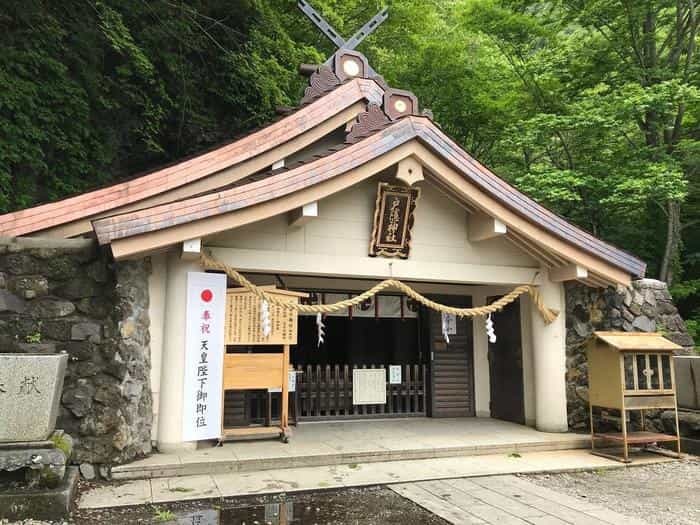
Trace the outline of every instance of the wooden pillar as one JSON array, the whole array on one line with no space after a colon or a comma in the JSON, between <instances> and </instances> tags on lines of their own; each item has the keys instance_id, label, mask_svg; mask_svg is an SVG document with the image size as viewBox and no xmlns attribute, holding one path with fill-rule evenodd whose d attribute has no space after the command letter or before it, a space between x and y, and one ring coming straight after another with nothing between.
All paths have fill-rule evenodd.
<instances>
[{"instance_id":1,"label":"wooden pillar","mask_svg":"<svg viewBox=\"0 0 700 525\"><path fill-rule=\"evenodd\" d=\"M546 324L536 307L531 309L535 390L535 422L537 430L548 432L568 432L566 393L566 355L565 292L562 284L551 282L547 270L542 268L542 282L539 288L542 298L547 306L560 312L557 318L551 324Z\"/></svg>"}]
</instances>

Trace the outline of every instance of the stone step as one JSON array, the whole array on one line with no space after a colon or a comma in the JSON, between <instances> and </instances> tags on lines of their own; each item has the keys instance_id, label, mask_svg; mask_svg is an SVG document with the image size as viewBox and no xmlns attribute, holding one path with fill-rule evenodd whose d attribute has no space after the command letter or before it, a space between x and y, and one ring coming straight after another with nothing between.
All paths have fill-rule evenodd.
<instances>
[{"instance_id":1,"label":"stone step","mask_svg":"<svg viewBox=\"0 0 700 525\"><path fill-rule=\"evenodd\" d=\"M112 468L112 480L128 480L184 476L249 472L304 467L313 467L394 461L502 454L582 449L590 447L590 438L585 435L577 435L567 434L565 439L543 441L502 443L443 447L399 448L392 450L382 449L318 454L311 450L305 453L295 453L284 448L249 458L239 458L234 456L236 443L227 443L222 447L193 451L178 455L168 454L156 454L146 459ZM287 445L275 443L282 447Z\"/></svg>"}]
</instances>

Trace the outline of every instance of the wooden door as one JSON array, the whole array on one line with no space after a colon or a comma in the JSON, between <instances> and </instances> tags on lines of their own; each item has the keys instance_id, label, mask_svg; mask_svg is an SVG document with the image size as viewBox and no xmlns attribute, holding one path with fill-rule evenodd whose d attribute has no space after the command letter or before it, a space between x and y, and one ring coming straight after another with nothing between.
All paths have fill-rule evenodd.
<instances>
[{"instance_id":1,"label":"wooden door","mask_svg":"<svg viewBox=\"0 0 700 525\"><path fill-rule=\"evenodd\" d=\"M523 366L519 300L507 305L503 310L492 315L497 342L488 344L489 369L490 373L491 417L521 424L525 424L524 406ZM489 303L498 298L488 298Z\"/></svg>"},{"instance_id":2,"label":"wooden door","mask_svg":"<svg viewBox=\"0 0 700 525\"><path fill-rule=\"evenodd\" d=\"M450 342L446 343L442 331L442 319L440 313L431 310L429 314L430 326L429 332L430 336L431 386L431 417L466 417L475 415L474 398L473 348L472 320L456 318L456 334L449 335ZM439 302L453 306L466 307L471 307L471 298L448 296L436 298Z\"/></svg>"}]
</instances>

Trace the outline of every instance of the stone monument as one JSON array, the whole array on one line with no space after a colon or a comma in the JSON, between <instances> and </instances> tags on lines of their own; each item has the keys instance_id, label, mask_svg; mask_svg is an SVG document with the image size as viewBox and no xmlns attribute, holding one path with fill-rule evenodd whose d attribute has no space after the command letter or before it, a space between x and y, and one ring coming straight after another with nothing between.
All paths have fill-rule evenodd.
<instances>
[{"instance_id":1,"label":"stone monument","mask_svg":"<svg viewBox=\"0 0 700 525\"><path fill-rule=\"evenodd\" d=\"M0 354L0 518L15 519L37 518L52 519L65 515L70 509L78 475L76 468L66 468L73 449L72 438L60 430L55 430L55 426L68 358L67 353L57 354Z\"/></svg>"}]
</instances>

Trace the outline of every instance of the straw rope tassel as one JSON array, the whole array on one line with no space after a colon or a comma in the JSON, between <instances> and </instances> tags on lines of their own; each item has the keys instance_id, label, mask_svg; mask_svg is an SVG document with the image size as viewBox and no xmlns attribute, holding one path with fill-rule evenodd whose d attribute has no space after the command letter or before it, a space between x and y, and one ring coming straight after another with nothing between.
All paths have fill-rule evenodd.
<instances>
[{"instance_id":1,"label":"straw rope tassel","mask_svg":"<svg viewBox=\"0 0 700 525\"><path fill-rule=\"evenodd\" d=\"M507 294L489 305L470 308L458 308L435 302L417 292L407 285L396 279L389 279L382 281L368 290L349 299L330 304L303 305L277 299L252 283L236 270L231 267L212 258L205 253L201 253L200 260L202 265L205 269L222 271L229 277L260 299L281 307L307 313L333 313L361 303L386 289L397 289L416 301L433 310L454 315L461 318L466 317L484 316L499 311L522 295L528 293L531 297L535 306L546 324L553 322L559 315L559 311L546 307L537 287L530 285L520 285Z\"/></svg>"}]
</instances>

